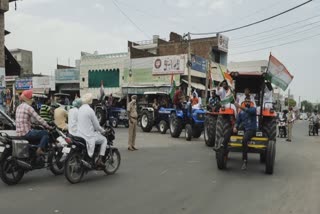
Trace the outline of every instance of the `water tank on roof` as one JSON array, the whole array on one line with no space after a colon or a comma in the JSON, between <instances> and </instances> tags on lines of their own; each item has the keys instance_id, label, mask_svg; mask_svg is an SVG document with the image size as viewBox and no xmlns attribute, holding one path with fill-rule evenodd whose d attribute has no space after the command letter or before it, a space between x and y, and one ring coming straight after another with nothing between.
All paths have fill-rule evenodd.
<instances>
[{"instance_id":1,"label":"water tank on roof","mask_svg":"<svg viewBox=\"0 0 320 214\"><path fill-rule=\"evenodd\" d=\"M158 39L159 39L159 35L153 35L153 43L157 43Z\"/></svg>"}]
</instances>

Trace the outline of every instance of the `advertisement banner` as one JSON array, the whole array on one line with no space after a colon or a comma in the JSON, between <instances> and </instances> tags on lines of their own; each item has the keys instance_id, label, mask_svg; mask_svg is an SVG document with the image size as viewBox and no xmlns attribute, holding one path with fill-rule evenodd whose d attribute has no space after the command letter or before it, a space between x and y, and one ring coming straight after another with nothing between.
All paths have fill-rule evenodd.
<instances>
[{"instance_id":1,"label":"advertisement banner","mask_svg":"<svg viewBox=\"0 0 320 214\"><path fill-rule=\"evenodd\" d=\"M16 81L15 85L17 90L25 90L32 89L33 85L32 87L32 79L30 78L26 78L28 79L20 79L16 80Z\"/></svg>"},{"instance_id":2,"label":"advertisement banner","mask_svg":"<svg viewBox=\"0 0 320 214\"><path fill-rule=\"evenodd\" d=\"M57 82L65 82L76 81L80 81L80 70L78 69L58 69L56 70L55 71L55 78Z\"/></svg>"},{"instance_id":3,"label":"advertisement banner","mask_svg":"<svg viewBox=\"0 0 320 214\"><path fill-rule=\"evenodd\" d=\"M0 88L5 88L6 87L5 76L5 68L0 68Z\"/></svg>"},{"instance_id":4,"label":"advertisement banner","mask_svg":"<svg viewBox=\"0 0 320 214\"><path fill-rule=\"evenodd\" d=\"M153 63L152 74L155 75L159 75L178 74L183 74L185 69L185 55L172 55L170 56L154 57L153 59Z\"/></svg>"},{"instance_id":5,"label":"advertisement banner","mask_svg":"<svg viewBox=\"0 0 320 214\"><path fill-rule=\"evenodd\" d=\"M195 55L191 55L191 60L192 64L191 69L197 71L204 73L206 73L207 67L207 61L206 59Z\"/></svg>"},{"instance_id":6,"label":"advertisement banner","mask_svg":"<svg viewBox=\"0 0 320 214\"><path fill-rule=\"evenodd\" d=\"M50 88L53 92L55 89L55 82L53 77L47 76L43 76L45 77L33 77L32 79L33 89L41 89L47 91L49 91Z\"/></svg>"},{"instance_id":7,"label":"advertisement banner","mask_svg":"<svg viewBox=\"0 0 320 214\"><path fill-rule=\"evenodd\" d=\"M218 49L225 52L228 52L228 46L229 38L221 34L218 34Z\"/></svg>"}]
</instances>

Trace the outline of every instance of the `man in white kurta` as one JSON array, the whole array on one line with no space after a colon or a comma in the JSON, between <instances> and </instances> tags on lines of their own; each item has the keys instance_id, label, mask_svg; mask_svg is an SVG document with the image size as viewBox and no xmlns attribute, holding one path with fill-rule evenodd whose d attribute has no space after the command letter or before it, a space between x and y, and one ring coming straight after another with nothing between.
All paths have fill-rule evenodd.
<instances>
[{"instance_id":1,"label":"man in white kurta","mask_svg":"<svg viewBox=\"0 0 320 214\"><path fill-rule=\"evenodd\" d=\"M228 84L226 80L225 80L221 82L217 88L216 95L220 96L220 100L222 101L223 100L232 93L230 88L229 88ZM237 117L237 111L235 105L231 103L228 103L224 105L225 108L229 108L233 109L235 118Z\"/></svg>"},{"instance_id":2,"label":"man in white kurta","mask_svg":"<svg viewBox=\"0 0 320 214\"><path fill-rule=\"evenodd\" d=\"M81 99L78 98L74 100L72 104L73 108L69 110L68 115L68 130L71 135L77 136L78 120L78 108L80 108L81 104L82 104Z\"/></svg>"},{"instance_id":3,"label":"man in white kurta","mask_svg":"<svg viewBox=\"0 0 320 214\"><path fill-rule=\"evenodd\" d=\"M102 159L102 158L105 154L106 149L107 145L107 139L100 133L104 133L105 131L100 125L94 111L89 105L92 104L93 97L92 94L85 94L82 98L82 105L79 109L78 114L78 135L86 140L87 144L87 149L89 157L92 157L93 154L95 149L95 145L97 144L101 144L99 158L97 162L97 165L104 166Z\"/></svg>"}]
</instances>

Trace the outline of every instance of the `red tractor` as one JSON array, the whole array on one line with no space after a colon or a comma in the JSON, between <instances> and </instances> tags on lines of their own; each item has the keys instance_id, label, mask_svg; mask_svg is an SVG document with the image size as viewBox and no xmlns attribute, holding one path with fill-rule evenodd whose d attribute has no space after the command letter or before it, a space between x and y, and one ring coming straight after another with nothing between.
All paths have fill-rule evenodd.
<instances>
[{"instance_id":1,"label":"red tractor","mask_svg":"<svg viewBox=\"0 0 320 214\"><path fill-rule=\"evenodd\" d=\"M232 76L234 83L234 96L237 97L242 94L247 87L254 97L257 108L257 120L258 128L254 137L248 142L248 153L258 153L260 156L260 162L265 164L265 172L268 174L273 174L276 149L276 117L277 115L273 108L273 102L266 102L264 98L265 93L272 92L272 87L266 77L266 73L256 72L244 73L232 72L230 75ZM242 152L242 142L244 131L239 129L237 134L232 132L236 119L234 109L230 107L233 104L228 104L221 107L218 113L211 113L211 116L207 117L207 120L210 127L207 131L209 137L213 137L212 130L215 130L215 143L216 160L218 168L222 170L226 168L229 152Z\"/></svg>"}]
</instances>

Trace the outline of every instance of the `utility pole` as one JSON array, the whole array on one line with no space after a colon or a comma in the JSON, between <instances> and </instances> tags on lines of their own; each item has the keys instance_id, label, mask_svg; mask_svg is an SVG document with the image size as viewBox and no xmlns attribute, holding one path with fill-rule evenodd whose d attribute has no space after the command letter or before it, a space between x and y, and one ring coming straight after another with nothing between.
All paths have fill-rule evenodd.
<instances>
[{"instance_id":1,"label":"utility pole","mask_svg":"<svg viewBox=\"0 0 320 214\"><path fill-rule=\"evenodd\" d=\"M206 73L206 77L205 92L205 106L207 106L208 88L209 80L208 75L209 77L209 72L211 72L210 63L209 56L208 59Z\"/></svg>"},{"instance_id":2,"label":"utility pole","mask_svg":"<svg viewBox=\"0 0 320 214\"><path fill-rule=\"evenodd\" d=\"M191 67L189 63L190 61L191 63L191 46L190 42L191 38L190 33L189 31L187 37L188 35L188 61L187 65L188 71L188 84L187 95L189 96L191 93Z\"/></svg>"},{"instance_id":3,"label":"utility pole","mask_svg":"<svg viewBox=\"0 0 320 214\"><path fill-rule=\"evenodd\" d=\"M290 106L290 88L288 91L288 110Z\"/></svg>"}]
</instances>

